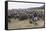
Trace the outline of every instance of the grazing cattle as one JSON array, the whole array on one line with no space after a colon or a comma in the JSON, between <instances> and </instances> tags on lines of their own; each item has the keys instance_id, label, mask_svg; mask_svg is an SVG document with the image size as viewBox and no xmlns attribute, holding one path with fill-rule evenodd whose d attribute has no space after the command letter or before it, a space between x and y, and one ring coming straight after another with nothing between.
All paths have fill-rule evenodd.
<instances>
[{"instance_id":1,"label":"grazing cattle","mask_svg":"<svg viewBox=\"0 0 46 31\"><path fill-rule=\"evenodd\" d=\"M24 14L19 16L19 20L24 20L28 18L28 16Z\"/></svg>"}]
</instances>

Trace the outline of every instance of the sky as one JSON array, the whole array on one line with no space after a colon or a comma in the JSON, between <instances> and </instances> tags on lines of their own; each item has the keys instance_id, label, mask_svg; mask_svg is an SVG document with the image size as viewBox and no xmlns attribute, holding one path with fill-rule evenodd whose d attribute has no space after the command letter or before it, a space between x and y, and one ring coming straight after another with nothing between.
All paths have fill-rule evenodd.
<instances>
[{"instance_id":1,"label":"sky","mask_svg":"<svg viewBox=\"0 0 46 31\"><path fill-rule=\"evenodd\" d=\"M44 5L45 4L40 4L32 3L28 3L16 2L8 2L8 9L22 9L31 8L40 7Z\"/></svg>"}]
</instances>

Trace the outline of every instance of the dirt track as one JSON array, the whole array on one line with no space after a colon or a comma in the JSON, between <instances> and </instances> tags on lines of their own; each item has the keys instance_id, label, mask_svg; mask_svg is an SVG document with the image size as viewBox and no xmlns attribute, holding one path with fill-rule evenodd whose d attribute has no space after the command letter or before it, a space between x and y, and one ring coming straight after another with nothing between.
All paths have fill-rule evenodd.
<instances>
[{"instance_id":1,"label":"dirt track","mask_svg":"<svg viewBox=\"0 0 46 31\"><path fill-rule=\"evenodd\" d=\"M8 29L12 29L23 28L28 28L39 27L43 27L44 23L45 22L41 19L35 23L38 23L38 25L31 24L29 23L29 19L23 21L19 21L17 18L16 21L13 17L11 20L11 23L8 23Z\"/></svg>"}]
</instances>

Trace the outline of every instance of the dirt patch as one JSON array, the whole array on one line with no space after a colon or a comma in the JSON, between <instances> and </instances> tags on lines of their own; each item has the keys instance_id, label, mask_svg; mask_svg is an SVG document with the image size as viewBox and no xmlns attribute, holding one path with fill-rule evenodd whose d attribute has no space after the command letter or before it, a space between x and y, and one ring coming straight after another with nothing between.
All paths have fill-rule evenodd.
<instances>
[{"instance_id":1,"label":"dirt patch","mask_svg":"<svg viewBox=\"0 0 46 31\"><path fill-rule=\"evenodd\" d=\"M8 29L13 29L24 28L28 28L39 27L43 27L44 23L45 22L41 19L35 23L39 24L38 25L32 24L29 23L30 20L29 19L21 21L20 21L17 19L12 18L11 21L11 23L8 23Z\"/></svg>"}]
</instances>

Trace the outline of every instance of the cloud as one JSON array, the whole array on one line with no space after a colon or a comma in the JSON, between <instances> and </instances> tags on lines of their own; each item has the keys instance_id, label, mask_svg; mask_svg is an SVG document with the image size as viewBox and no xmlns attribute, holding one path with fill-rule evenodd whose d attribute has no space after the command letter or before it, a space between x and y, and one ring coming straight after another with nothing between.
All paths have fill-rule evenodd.
<instances>
[{"instance_id":1,"label":"cloud","mask_svg":"<svg viewBox=\"0 0 46 31\"><path fill-rule=\"evenodd\" d=\"M40 7L44 5L45 4L41 4L31 3L26 3L14 2L8 2L8 9L24 9L29 8Z\"/></svg>"}]
</instances>

